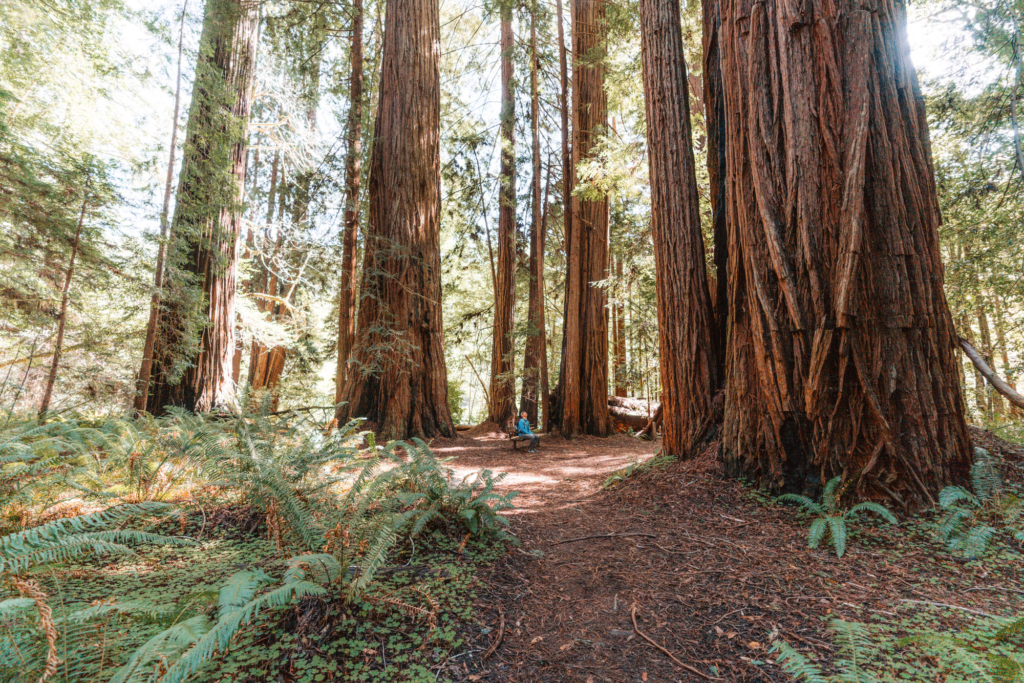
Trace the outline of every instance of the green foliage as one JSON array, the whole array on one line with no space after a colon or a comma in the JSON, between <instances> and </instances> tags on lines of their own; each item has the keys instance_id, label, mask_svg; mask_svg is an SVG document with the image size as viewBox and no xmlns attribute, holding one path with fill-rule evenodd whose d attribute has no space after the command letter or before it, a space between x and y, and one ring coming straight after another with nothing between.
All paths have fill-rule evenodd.
<instances>
[{"instance_id":1,"label":"green foliage","mask_svg":"<svg viewBox=\"0 0 1024 683\"><path fill-rule=\"evenodd\" d=\"M836 619L830 622L829 631L838 647L832 666L840 672L834 675L827 675L823 668L782 640L776 641L770 651L777 655L776 662L796 680L808 683L877 683L893 680L889 677L877 678L865 669L866 662L871 658L876 646L871 640L869 627L861 623L844 621Z\"/></svg>"},{"instance_id":2,"label":"green foliage","mask_svg":"<svg viewBox=\"0 0 1024 683\"><path fill-rule=\"evenodd\" d=\"M414 440L413 444L405 446L409 459L404 468L402 488L397 499L411 508L400 516L399 528L408 529L409 536L416 537L433 523L458 524L475 536L502 539L509 537L502 527L509 523L499 512L514 507L511 502L518 493L497 494L493 488L506 476L502 474L496 476L488 469L469 475L457 482L453 479L454 473L434 458L426 444L420 440Z\"/></svg>"},{"instance_id":3,"label":"green foliage","mask_svg":"<svg viewBox=\"0 0 1024 683\"><path fill-rule=\"evenodd\" d=\"M835 477L827 482L820 502L816 502L806 496L795 494L785 494L777 498L775 502L796 504L815 516L811 524L808 535L808 546L813 549L817 548L824 539L828 536L838 558L842 558L846 551L848 535L848 525L860 512L870 512L876 514L888 523L895 524L899 522L890 511L880 504L869 501L861 502L846 510L841 508L839 487L841 483L841 477Z\"/></svg>"},{"instance_id":4,"label":"green foliage","mask_svg":"<svg viewBox=\"0 0 1024 683\"><path fill-rule=\"evenodd\" d=\"M999 459L983 449L976 448L971 473L974 494L959 486L946 487L940 492L939 501L942 515L935 528L935 536L952 551L968 559L976 559L984 555L993 539L1007 532L1019 541L1024 539L1024 532L1017 526L1024 515L1024 502L1016 495L1004 492L1004 487L999 468Z\"/></svg>"}]
</instances>

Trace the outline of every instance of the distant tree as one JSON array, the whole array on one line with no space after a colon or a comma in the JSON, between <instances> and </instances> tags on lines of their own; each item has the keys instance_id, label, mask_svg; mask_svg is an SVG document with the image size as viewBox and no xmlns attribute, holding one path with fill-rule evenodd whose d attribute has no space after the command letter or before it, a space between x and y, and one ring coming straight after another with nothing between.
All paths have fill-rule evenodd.
<instances>
[{"instance_id":1,"label":"distant tree","mask_svg":"<svg viewBox=\"0 0 1024 683\"><path fill-rule=\"evenodd\" d=\"M349 380L348 362L355 338L357 235L358 231L362 152L363 42L363 9L362 0L353 0L351 8L350 77L349 106L347 129L348 150L346 156L345 177L346 201L345 208L341 284L339 302L338 356L337 363L335 401L341 402L345 384Z\"/></svg>"},{"instance_id":2,"label":"distant tree","mask_svg":"<svg viewBox=\"0 0 1024 683\"><path fill-rule=\"evenodd\" d=\"M708 286L690 118L689 95L678 0L641 0L640 11L651 191L651 211L657 286L663 437L663 452L682 457L691 456L714 422L713 399L719 385L714 313Z\"/></svg>"},{"instance_id":3,"label":"distant tree","mask_svg":"<svg viewBox=\"0 0 1024 683\"><path fill-rule=\"evenodd\" d=\"M247 133L253 93L259 25L259 4L253 0L207 0L191 105L168 256L166 281L170 292L160 319L147 411L160 415L171 405L201 412L233 404L232 362L235 346L235 300L238 239L241 231L242 200L247 164Z\"/></svg>"},{"instance_id":4,"label":"distant tree","mask_svg":"<svg viewBox=\"0 0 1024 683\"><path fill-rule=\"evenodd\" d=\"M573 194L571 205L571 226L566 233L567 273L563 366L560 376L558 421L560 432L568 437L584 434L605 436L612 432L608 406L608 328L607 297L603 289L593 284L608 277L608 196L593 197ZM607 127L607 95L604 89L604 64L606 7L602 0L572 0L573 87L572 92L573 139L572 152L574 169L591 156L594 146ZM569 187L576 187L574 178Z\"/></svg>"},{"instance_id":5,"label":"distant tree","mask_svg":"<svg viewBox=\"0 0 1024 683\"><path fill-rule=\"evenodd\" d=\"M351 381L347 383L337 416L340 421L364 416L387 438L455 436L447 401L447 371L445 363L441 301L440 226L440 140L439 13L437 0L391 0L386 7L381 80L369 182L370 206Z\"/></svg>"},{"instance_id":6,"label":"distant tree","mask_svg":"<svg viewBox=\"0 0 1024 683\"><path fill-rule=\"evenodd\" d=\"M513 84L515 41L512 24L512 4L506 1L500 6L501 62L501 117L500 138L501 158L500 171L498 247L495 285L490 384L489 391L489 420L503 426L515 413L515 386L513 337L516 285L515 277L516 257L516 230L515 95Z\"/></svg>"}]
</instances>

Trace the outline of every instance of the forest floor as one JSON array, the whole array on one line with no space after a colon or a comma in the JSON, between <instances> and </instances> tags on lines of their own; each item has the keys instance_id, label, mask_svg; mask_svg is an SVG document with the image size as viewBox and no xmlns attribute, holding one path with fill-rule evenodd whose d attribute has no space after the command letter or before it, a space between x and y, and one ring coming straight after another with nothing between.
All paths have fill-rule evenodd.
<instances>
[{"instance_id":1,"label":"forest floor","mask_svg":"<svg viewBox=\"0 0 1024 683\"><path fill-rule=\"evenodd\" d=\"M483 573L470 646L439 675L453 680L514 682L791 681L767 650L780 638L828 670L839 651L826 627L831 617L871 624L874 645L867 657L872 671L903 681L981 680L897 639L908 636L954 635L970 627L970 639L983 657L1004 646L977 633L995 634L999 618L1024 613L1023 558L1013 540L992 549L983 561L965 561L934 540L927 519L912 519L893 527L866 521L850 528L849 550L841 560L824 544L817 550L807 549L807 517L735 481L723 480L712 448L696 461L679 463L651 460L657 445L627 436L570 440L544 435L538 454L515 451L502 435L477 428L473 436L433 442L438 457L455 457L451 464L461 475L483 468L509 473L501 487L520 491L515 510L507 514L519 543ZM622 481L606 489L606 481L617 472Z\"/></svg>"}]
</instances>

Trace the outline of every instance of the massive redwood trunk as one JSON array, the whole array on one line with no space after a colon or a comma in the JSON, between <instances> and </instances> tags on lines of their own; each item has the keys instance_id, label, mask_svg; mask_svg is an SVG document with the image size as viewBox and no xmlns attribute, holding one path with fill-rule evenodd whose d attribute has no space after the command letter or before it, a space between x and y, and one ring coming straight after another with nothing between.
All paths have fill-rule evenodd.
<instances>
[{"instance_id":1,"label":"massive redwood trunk","mask_svg":"<svg viewBox=\"0 0 1024 683\"><path fill-rule=\"evenodd\" d=\"M381 81L369 183L370 205L352 379L347 384L337 416L340 422L352 417L366 417L385 438L451 436L456 435L447 404L447 374L444 355L440 268L440 126L439 21L437 0L390 0L386 10Z\"/></svg>"},{"instance_id":2,"label":"massive redwood trunk","mask_svg":"<svg viewBox=\"0 0 1024 683\"><path fill-rule=\"evenodd\" d=\"M940 220L924 108L906 42L903 4L890 0L864 5L858 2L721 0L721 47L726 123L730 322L723 452L728 471L786 490L813 490L830 477L844 475L851 496L888 497L910 506L934 500L941 487L966 478L971 457L954 352L956 339L945 297L937 231Z\"/></svg>"},{"instance_id":3,"label":"massive redwood trunk","mask_svg":"<svg viewBox=\"0 0 1024 683\"><path fill-rule=\"evenodd\" d=\"M612 325L613 358L614 392L615 397L626 397L628 393L627 348L626 323L626 308L620 289L619 300L614 303L612 309L613 314ZM614 260L616 276L621 288L624 272L621 257Z\"/></svg>"},{"instance_id":4,"label":"massive redwood trunk","mask_svg":"<svg viewBox=\"0 0 1024 683\"><path fill-rule=\"evenodd\" d=\"M516 223L515 102L513 87L514 70L513 66L514 36L512 28L512 9L509 3L501 8L502 103L500 136L501 158L499 185L499 217L498 252L494 298L494 317L489 395L490 421L503 426L515 413L515 389L513 335L515 300Z\"/></svg>"},{"instance_id":5,"label":"massive redwood trunk","mask_svg":"<svg viewBox=\"0 0 1024 683\"><path fill-rule=\"evenodd\" d=\"M526 411L531 424L538 424L538 405L546 403L546 359L546 340L544 300L544 265L546 241L546 197L542 198L541 185L539 70L537 36L537 9L535 5L531 14L530 48L531 52L531 110L533 165L532 201L533 205L529 263L530 285L529 290L527 335L523 369L521 410ZM543 405L545 422L549 418Z\"/></svg>"},{"instance_id":6,"label":"massive redwood trunk","mask_svg":"<svg viewBox=\"0 0 1024 683\"><path fill-rule=\"evenodd\" d=\"M363 9L362 0L353 0L351 8L352 15L350 57L351 68L350 91L350 104L347 126L348 149L346 161L346 205L345 209L341 285L339 301L339 330L335 401L341 403L344 388L350 376L348 363L355 336L356 305L355 276L356 268L362 152L363 46Z\"/></svg>"},{"instance_id":7,"label":"massive redwood trunk","mask_svg":"<svg viewBox=\"0 0 1024 683\"><path fill-rule=\"evenodd\" d=\"M247 134L255 72L260 4L252 0L207 0L173 224L165 280L170 293L161 319L146 410L159 416L170 404L199 412L233 405L232 359L235 345L235 297L238 238L241 230L242 200L246 170Z\"/></svg>"},{"instance_id":8,"label":"massive redwood trunk","mask_svg":"<svg viewBox=\"0 0 1024 683\"><path fill-rule=\"evenodd\" d=\"M608 321L606 293L592 284L607 278L608 262L608 198L592 200L573 195L571 203L571 226L567 232L567 278L564 364L559 394L561 410L558 416L560 432L568 437L584 434L604 436L612 432L607 403L608 387ZM572 156L574 169L591 156L594 145L607 126L607 99L604 87L603 58L606 8L603 0L572 0L573 54L573 137Z\"/></svg>"},{"instance_id":9,"label":"massive redwood trunk","mask_svg":"<svg viewBox=\"0 0 1024 683\"><path fill-rule=\"evenodd\" d=\"M713 422L712 400L719 384L713 307L707 277L691 131L688 86L681 31L679 0L641 0L640 14L652 207L652 229L655 254L663 417L663 452L680 457L691 456Z\"/></svg>"}]
</instances>

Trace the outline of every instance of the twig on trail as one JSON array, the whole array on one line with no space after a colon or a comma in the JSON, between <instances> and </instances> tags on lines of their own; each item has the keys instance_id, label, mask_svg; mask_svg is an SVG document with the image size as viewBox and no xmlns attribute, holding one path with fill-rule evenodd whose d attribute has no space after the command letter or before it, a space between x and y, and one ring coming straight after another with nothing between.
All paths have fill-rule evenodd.
<instances>
[{"instance_id":1,"label":"twig on trail","mask_svg":"<svg viewBox=\"0 0 1024 683\"><path fill-rule=\"evenodd\" d=\"M503 638L505 625L505 621L502 608L498 604L498 608L500 619L499 631L495 641L488 649L482 658L485 660L492 656L500 645Z\"/></svg>"},{"instance_id":2,"label":"twig on trail","mask_svg":"<svg viewBox=\"0 0 1024 683\"><path fill-rule=\"evenodd\" d=\"M901 599L900 602L914 604L938 607L943 607L961 611L985 617L994 618L999 618L998 616L990 613L946 603L935 602L923 600L905 599Z\"/></svg>"},{"instance_id":3,"label":"twig on trail","mask_svg":"<svg viewBox=\"0 0 1024 683\"><path fill-rule=\"evenodd\" d=\"M593 535L558 541L549 545L553 546L579 541L600 538L624 537L641 536L655 538L657 538L657 535L653 534L637 532L632 532L628 533L618 533Z\"/></svg>"},{"instance_id":4,"label":"twig on trail","mask_svg":"<svg viewBox=\"0 0 1024 683\"><path fill-rule=\"evenodd\" d=\"M695 668L682 662L678 659L670 652L648 636L639 630L636 618L636 604L633 602L631 613L634 631L649 643L665 654L675 663L686 670L706 680L714 681L722 679L712 677L707 675Z\"/></svg>"}]
</instances>

